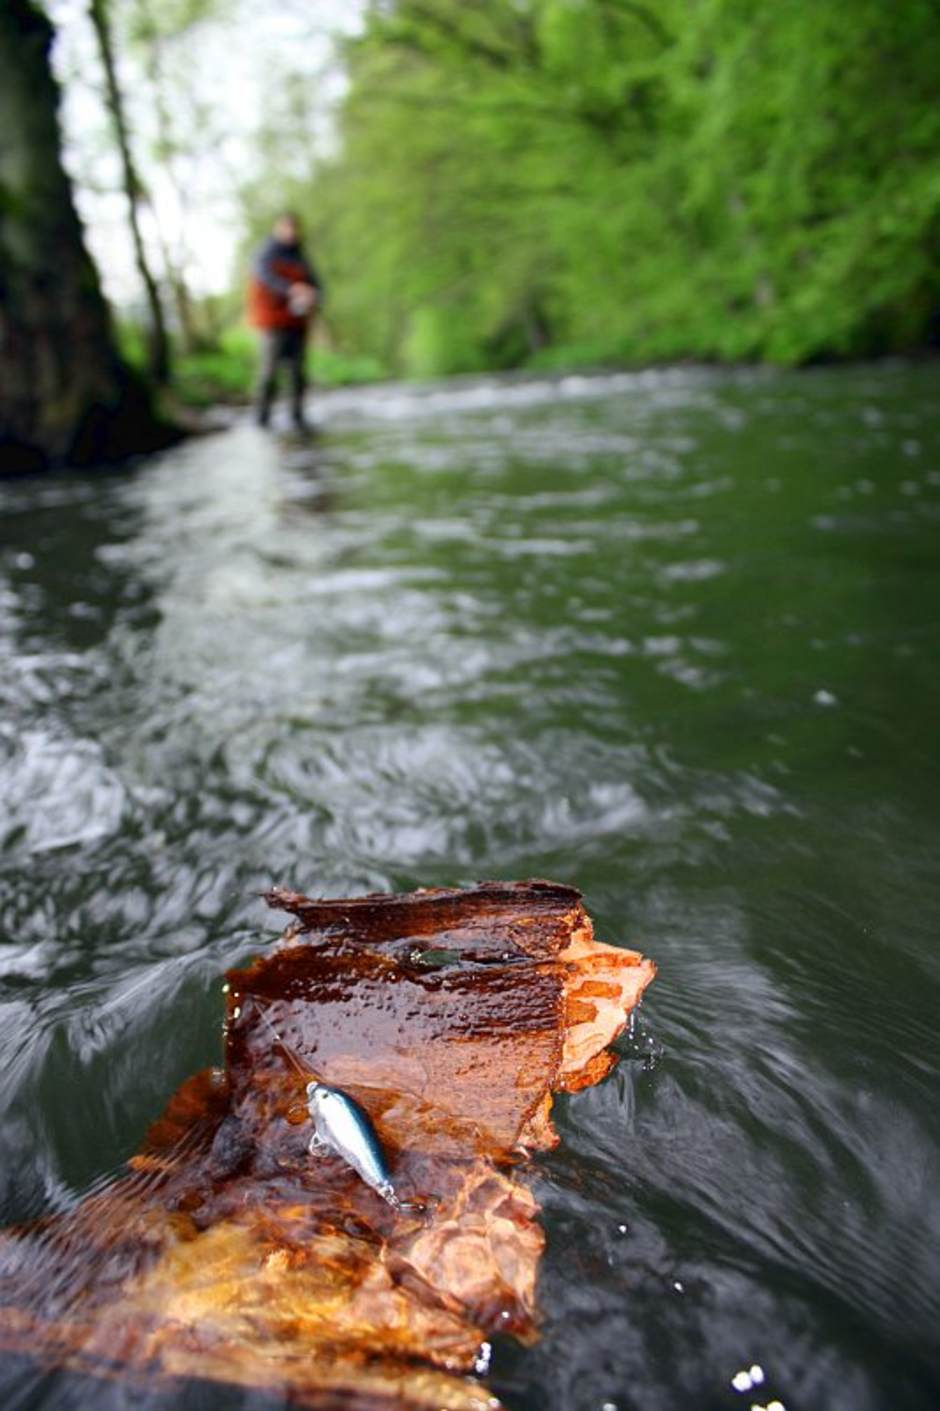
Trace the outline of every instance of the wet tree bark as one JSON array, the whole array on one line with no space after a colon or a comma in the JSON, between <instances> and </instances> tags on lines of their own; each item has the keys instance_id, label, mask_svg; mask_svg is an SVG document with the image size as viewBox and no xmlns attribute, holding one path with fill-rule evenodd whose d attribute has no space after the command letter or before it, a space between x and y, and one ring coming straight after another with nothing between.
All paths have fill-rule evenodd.
<instances>
[{"instance_id":1,"label":"wet tree bark","mask_svg":"<svg viewBox=\"0 0 940 1411\"><path fill-rule=\"evenodd\" d=\"M101 1376L101 1390L73 1403L98 1407L133 1404L136 1387L158 1396L187 1378L203 1384L207 1404L228 1403L240 1386L313 1411L499 1411L501 1404L479 1379L493 1334L531 1344L537 1332L536 1279L545 1239L522 1156L559 1145L551 1115L553 1093L578 1091L599 1082L617 1062L610 1047L656 972L654 963L631 951L598 942L576 889L537 880L352 898L314 899L276 888L265 899L297 920L262 957L226 975L225 1069L204 1071L185 1081L117 1181L100 1184L69 1212L0 1232L0 1352L23 1352L45 1370ZM351 1146L322 1148L314 1160L310 1081L332 1087L332 1100L359 1105ZM371 1175L350 1160L367 1142L379 1156Z\"/></svg>"},{"instance_id":2,"label":"wet tree bark","mask_svg":"<svg viewBox=\"0 0 940 1411\"><path fill-rule=\"evenodd\" d=\"M110 319L94 267L86 251L69 181L62 167L57 87L48 62L53 28L32 0L5 0L0 6L0 291L0 472L28 471L61 462L84 463L109 460L167 443L173 431L155 415L145 388L122 362L116 351Z\"/></svg>"},{"instance_id":3,"label":"wet tree bark","mask_svg":"<svg viewBox=\"0 0 940 1411\"><path fill-rule=\"evenodd\" d=\"M157 385L165 385L169 381L170 365L169 345L159 291L148 262L141 232L139 214L141 186L133 159L122 94L118 83L110 21L106 0L90 0L89 13L95 33L105 74L107 107L110 113L120 156L124 188L126 193L135 260L145 292L149 313L149 336L148 359L150 376Z\"/></svg>"}]
</instances>

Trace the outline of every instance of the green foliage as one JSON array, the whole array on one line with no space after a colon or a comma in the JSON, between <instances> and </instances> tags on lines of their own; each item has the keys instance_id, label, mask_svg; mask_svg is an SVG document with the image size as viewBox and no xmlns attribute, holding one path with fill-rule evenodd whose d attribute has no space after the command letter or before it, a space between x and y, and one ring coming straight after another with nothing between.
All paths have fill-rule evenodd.
<instances>
[{"instance_id":1,"label":"green foliage","mask_svg":"<svg viewBox=\"0 0 940 1411\"><path fill-rule=\"evenodd\" d=\"M362 349L393 370L421 376L528 362L761 358L786 363L904 349L921 339L940 298L940 19L931 0L825 0L769 6L750 0L456 0L386 0L370 5L363 34L345 47L348 89L340 111L337 153L294 189L330 287L329 320L336 347Z\"/></svg>"},{"instance_id":2,"label":"green foliage","mask_svg":"<svg viewBox=\"0 0 940 1411\"><path fill-rule=\"evenodd\" d=\"M122 0L122 4L128 13L128 36L132 43L147 45L184 38L196 26L216 17L227 4L227 0L158 0L158 4L151 0Z\"/></svg>"},{"instance_id":3,"label":"green foliage","mask_svg":"<svg viewBox=\"0 0 940 1411\"><path fill-rule=\"evenodd\" d=\"M121 357L126 364L142 374L146 373L147 354L146 331L141 324L127 320L117 319L115 329L118 347Z\"/></svg>"},{"instance_id":4,"label":"green foliage","mask_svg":"<svg viewBox=\"0 0 940 1411\"><path fill-rule=\"evenodd\" d=\"M226 329L212 348L188 353L178 348L174 358L173 395L184 405L200 408L223 402L241 403L247 401L255 379L258 353L256 335L241 324ZM312 346L308 354L308 376L314 385L326 387L373 382L386 375L386 371L376 359L362 354L354 356L320 346ZM118 327L119 344L124 360L140 371L145 371L147 354L145 332L138 324L123 322Z\"/></svg>"}]
</instances>

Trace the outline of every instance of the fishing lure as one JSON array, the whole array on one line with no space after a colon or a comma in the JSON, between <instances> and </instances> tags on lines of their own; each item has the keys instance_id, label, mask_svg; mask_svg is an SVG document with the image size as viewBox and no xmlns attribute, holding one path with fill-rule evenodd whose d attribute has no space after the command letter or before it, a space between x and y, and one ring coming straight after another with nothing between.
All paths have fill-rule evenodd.
<instances>
[{"instance_id":1,"label":"fishing lure","mask_svg":"<svg viewBox=\"0 0 940 1411\"><path fill-rule=\"evenodd\" d=\"M426 1204L422 1201L403 1201L397 1193L377 1134L370 1118L360 1104L342 1090L315 1079L306 1083L306 1108L315 1128L307 1150L311 1156L332 1152L352 1167L362 1180L396 1210L425 1210ZM258 1012L280 1047L302 1077L308 1078L292 1050L274 1028L261 1006Z\"/></svg>"},{"instance_id":2,"label":"fishing lure","mask_svg":"<svg viewBox=\"0 0 940 1411\"><path fill-rule=\"evenodd\" d=\"M359 1177L394 1208L403 1208L395 1189L380 1143L371 1120L361 1106L347 1094L338 1089L314 1080L306 1085L307 1109L315 1128L307 1150L313 1155L329 1150L339 1156L356 1171Z\"/></svg>"}]
</instances>

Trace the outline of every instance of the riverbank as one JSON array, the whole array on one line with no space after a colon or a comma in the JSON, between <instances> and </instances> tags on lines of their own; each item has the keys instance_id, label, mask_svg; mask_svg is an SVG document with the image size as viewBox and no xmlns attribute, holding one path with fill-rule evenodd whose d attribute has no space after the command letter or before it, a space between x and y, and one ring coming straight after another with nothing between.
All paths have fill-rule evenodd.
<instances>
[{"instance_id":1,"label":"riverbank","mask_svg":"<svg viewBox=\"0 0 940 1411\"><path fill-rule=\"evenodd\" d=\"M178 352L175 358L171 408L176 418L188 427L186 411L202 413L218 405L247 406L256 374L257 352L255 335L243 325L225 329L214 347L191 353ZM454 374L442 379L416 379L414 385L427 381L460 383L476 377L522 377L633 373L694 366L721 370L779 368L783 365L765 362L741 363L678 358L657 363L614 356L597 346L564 344L542 350L520 366ZM310 348L307 371L310 385L321 388L359 387L405 380L370 355L348 355L316 342ZM129 364L142 370L145 362L144 342L139 328L125 324L119 331L122 351ZM940 347L913 348L904 358L914 363L940 360ZM840 366L875 366L879 363L847 359L832 364ZM896 365L898 355L880 361Z\"/></svg>"},{"instance_id":2,"label":"riverbank","mask_svg":"<svg viewBox=\"0 0 940 1411\"><path fill-rule=\"evenodd\" d=\"M172 389L173 397L184 407L200 410L219 404L244 404L250 400L250 392L256 375L257 347L255 335L245 326L234 326L221 333L217 345L189 353L178 351L174 359ZM389 373L376 359L366 356L347 355L314 343L308 356L308 373L310 381L325 387L354 386L387 380ZM125 358L133 366L143 370L146 360L144 338L139 327L125 324L120 329L121 348Z\"/></svg>"}]
</instances>

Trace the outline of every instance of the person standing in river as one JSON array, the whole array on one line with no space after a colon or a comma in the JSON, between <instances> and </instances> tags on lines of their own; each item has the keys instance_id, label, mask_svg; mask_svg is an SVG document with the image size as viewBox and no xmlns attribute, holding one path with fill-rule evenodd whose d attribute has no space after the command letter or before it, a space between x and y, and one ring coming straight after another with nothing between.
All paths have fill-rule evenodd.
<instances>
[{"instance_id":1,"label":"person standing in river","mask_svg":"<svg viewBox=\"0 0 940 1411\"><path fill-rule=\"evenodd\" d=\"M306 429L304 411L306 342L315 310L322 298L322 284L303 251L299 221L293 213L285 212L277 217L269 236L255 254L251 267L248 291L248 313L250 321L260 332L261 352L255 403L257 422L262 426L268 426L275 392L279 365L285 363L290 377L291 410L294 426L299 430Z\"/></svg>"}]
</instances>

